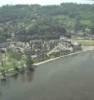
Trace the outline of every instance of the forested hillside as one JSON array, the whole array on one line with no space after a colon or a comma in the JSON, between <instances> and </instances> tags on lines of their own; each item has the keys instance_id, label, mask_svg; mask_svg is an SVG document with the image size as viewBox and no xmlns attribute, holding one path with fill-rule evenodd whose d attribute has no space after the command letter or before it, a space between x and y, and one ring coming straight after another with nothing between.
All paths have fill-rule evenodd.
<instances>
[{"instance_id":1,"label":"forested hillside","mask_svg":"<svg viewBox=\"0 0 94 100\"><path fill-rule=\"evenodd\" d=\"M49 6L31 5L26 5L4 6L0 8L0 41L5 41L11 37L11 33L15 33L17 39L22 40L28 40L32 38L45 38L43 39L57 38L61 35L68 35L71 33L77 34L77 33L81 32L85 34L93 34L94 32L94 5L83 5L73 4L69 3L71 4L63 4L56 6L58 5Z\"/></svg>"}]
</instances>

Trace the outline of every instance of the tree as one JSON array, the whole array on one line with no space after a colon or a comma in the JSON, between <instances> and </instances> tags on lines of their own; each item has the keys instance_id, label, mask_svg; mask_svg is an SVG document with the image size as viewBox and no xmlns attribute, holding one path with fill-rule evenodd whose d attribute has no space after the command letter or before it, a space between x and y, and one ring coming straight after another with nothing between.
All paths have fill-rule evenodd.
<instances>
[{"instance_id":1,"label":"tree","mask_svg":"<svg viewBox=\"0 0 94 100\"><path fill-rule=\"evenodd\" d=\"M32 5L24 5L8 6L4 6L0 8L0 41L5 41L10 38L10 33L16 33L16 36L17 40L23 41L27 41L31 39L32 37L51 38L57 38L61 36L59 35L70 33L71 31L75 31L75 34L80 31L86 32L85 31L86 27L87 28L91 29L92 33L93 31L92 27L94 26L94 7L93 3L92 5L86 4L88 5L76 4L68 3L70 4L65 4L48 6Z\"/></svg>"}]
</instances>

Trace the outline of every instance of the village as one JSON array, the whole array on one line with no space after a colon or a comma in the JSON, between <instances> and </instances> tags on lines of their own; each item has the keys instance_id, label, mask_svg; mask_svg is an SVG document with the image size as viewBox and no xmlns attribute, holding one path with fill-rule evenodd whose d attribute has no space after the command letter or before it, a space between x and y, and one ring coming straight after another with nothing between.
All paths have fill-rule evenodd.
<instances>
[{"instance_id":1,"label":"village","mask_svg":"<svg viewBox=\"0 0 94 100\"><path fill-rule=\"evenodd\" d=\"M52 57L56 57L59 56L64 55L78 51L82 49L81 46L81 44L80 44L75 41L73 41L73 40L66 37L62 36L58 39L49 40L45 40L39 39L40 40L34 39L35 40L30 40L30 42L25 42L15 41L14 36L11 36L13 37L9 40L7 41L9 42L1 43L0 44L0 53L2 53L3 49L6 53L8 49L10 49L15 53L17 51L23 53L25 52L30 55L32 59L34 62L38 62L48 59Z\"/></svg>"},{"instance_id":2,"label":"village","mask_svg":"<svg viewBox=\"0 0 94 100\"><path fill-rule=\"evenodd\" d=\"M66 37L62 36L58 39L47 40L37 39L31 40L28 42L26 42L16 41L14 33L11 37L11 39L8 39L7 42L1 43L0 44L0 73L3 78L6 78L6 73L10 73L12 70L12 72L17 74L19 70L20 69L25 68L29 68L27 69L32 70L32 65L33 63L37 63L47 60L58 57L72 53L79 51L83 50L82 49L82 45L75 41L73 41L73 40ZM16 72L13 72L14 71Z\"/></svg>"}]
</instances>

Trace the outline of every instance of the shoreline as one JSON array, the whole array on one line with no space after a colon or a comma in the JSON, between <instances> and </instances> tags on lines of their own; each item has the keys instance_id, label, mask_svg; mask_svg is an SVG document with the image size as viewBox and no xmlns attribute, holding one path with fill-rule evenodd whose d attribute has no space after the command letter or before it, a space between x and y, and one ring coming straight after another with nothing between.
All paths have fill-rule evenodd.
<instances>
[{"instance_id":1,"label":"shoreline","mask_svg":"<svg viewBox=\"0 0 94 100\"><path fill-rule=\"evenodd\" d=\"M33 65L37 65L36 66L44 64L58 59L70 56L82 53L90 51L93 51L93 49L91 50L85 50L77 52L72 53L65 55L53 58L43 61L42 61L38 63L33 64Z\"/></svg>"},{"instance_id":2,"label":"shoreline","mask_svg":"<svg viewBox=\"0 0 94 100\"><path fill-rule=\"evenodd\" d=\"M93 47L92 49L88 49L76 52L68 54L61 56L53 58L46 60L36 63L33 64L34 66L38 66L52 61L57 60L61 58L68 57L69 56L76 55L82 53L88 52L89 51L93 51L94 49ZM15 70L12 68L7 71L10 73ZM2 78L2 74L0 72L0 77L1 75L0 80ZM12 76L8 74L7 74L8 77ZM22 68L21 66L20 68ZM25 68L26 68L26 67L25 66Z\"/></svg>"}]
</instances>

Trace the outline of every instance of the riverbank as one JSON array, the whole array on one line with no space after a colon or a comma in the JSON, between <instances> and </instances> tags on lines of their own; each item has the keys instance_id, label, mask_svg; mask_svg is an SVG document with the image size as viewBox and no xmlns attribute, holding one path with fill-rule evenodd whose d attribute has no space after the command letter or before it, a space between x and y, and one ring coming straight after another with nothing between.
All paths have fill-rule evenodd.
<instances>
[{"instance_id":1,"label":"riverbank","mask_svg":"<svg viewBox=\"0 0 94 100\"><path fill-rule=\"evenodd\" d=\"M76 52L65 55L53 58L37 63L34 63L33 66L36 66L47 63L58 59L70 56L75 55L89 51L94 50L94 49L93 45L92 47L83 47L83 50L81 51ZM12 73L10 72L14 73L14 69L12 68L8 70L8 73ZM1 75L0 80L2 78L2 74L0 72L0 77ZM11 75L7 74L8 77L12 75L10 74ZM23 67L18 67L21 69Z\"/></svg>"},{"instance_id":2,"label":"riverbank","mask_svg":"<svg viewBox=\"0 0 94 100\"><path fill-rule=\"evenodd\" d=\"M82 53L89 51L94 50L94 47L90 48L86 47L88 48L86 48L83 50L78 52L72 53L58 57L49 59L50 60L46 60L38 63L33 64L37 66L43 64L56 60L62 58L69 56L70 56Z\"/></svg>"}]
</instances>

